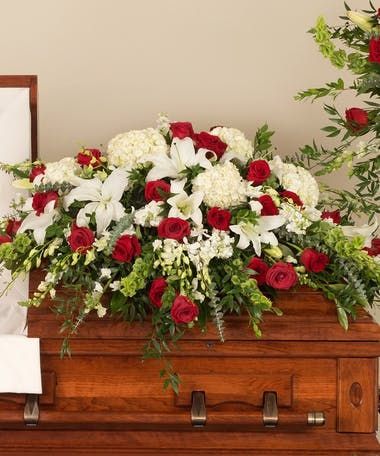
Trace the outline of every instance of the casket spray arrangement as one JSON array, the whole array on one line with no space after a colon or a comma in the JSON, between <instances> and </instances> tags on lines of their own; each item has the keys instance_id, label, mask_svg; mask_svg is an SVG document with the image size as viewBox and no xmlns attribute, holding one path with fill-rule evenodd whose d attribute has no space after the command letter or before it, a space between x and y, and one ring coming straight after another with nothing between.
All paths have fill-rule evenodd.
<instances>
[{"instance_id":1,"label":"casket spray arrangement","mask_svg":"<svg viewBox=\"0 0 380 456\"><path fill-rule=\"evenodd\" d=\"M47 274L32 297L21 305L38 307L48 295L53 299L59 287L74 289L77 300L57 300L56 311L65 317L63 328L68 338L94 310L101 319L106 313L120 315L127 320L151 318L152 335L145 349L145 357L160 357L170 350L170 341L177 341L187 329L197 325L203 328L210 319L214 321L223 342L223 316L232 313L247 313L254 333L260 335L260 323L264 312L282 313L272 303L270 297L277 290L288 290L300 284L321 290L336 303L339 320L344 327L348 327L348 315L354 318L358 308L370 306L378 294L380 281L379 240L375 240L376 250L370 249L371 239L346 234L336 217L318 207L318 184L309 172L301 166L284 163L279 156L272 157L269 151L271 133L266 126L258 130L253 144L236 128L217 127L196 134L190 122L170 122L161 115L158 127L120 134L110 141L104 155L100 150L83 148L76 156L49 163L36 162L2 166L3 170L14 174L16 186L29 187L29 196L19 196L13 202L9 216L1 220L0 257L2 266L11 270L13 280L34 268L44 268ZM167 365L165 384L178 389L178 378Z\"/></svg>"}]
</instances>

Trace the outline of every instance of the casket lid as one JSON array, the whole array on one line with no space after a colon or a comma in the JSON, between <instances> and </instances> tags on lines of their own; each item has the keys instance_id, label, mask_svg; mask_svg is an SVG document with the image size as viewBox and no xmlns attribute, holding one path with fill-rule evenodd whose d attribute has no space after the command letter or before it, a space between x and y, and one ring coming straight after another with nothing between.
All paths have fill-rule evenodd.
<instances>
[{"instance_id":1,"label":"casket lid","mask_svg":"<svg viewBox=\"0 0 380 456\"><path fill-rule=\"evenodd\" d=\"M29 95L31 118L31 159L36 160L38 155L37 116L37 95L38 79L36 75L0 75L0 88L29 88Z\"/></svg>"}]
</instances>

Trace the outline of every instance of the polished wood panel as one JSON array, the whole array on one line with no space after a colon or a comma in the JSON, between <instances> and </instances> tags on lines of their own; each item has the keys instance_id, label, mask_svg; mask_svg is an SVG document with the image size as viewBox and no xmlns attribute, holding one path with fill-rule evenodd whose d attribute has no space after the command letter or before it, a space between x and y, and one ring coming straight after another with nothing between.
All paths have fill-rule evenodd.
<instances>
[{"instance_id":1,"label":"polished wood panel","mask_svg":"<svg viewBox=\"0 0 380 456\"><path fill-rule=\"evenodd\" d=\"M22 87L29 88L29 94L31 117L31 160L33 161L37 159L38 155L38 112L37 108L38 88L38 79L36 75L0 75L0 87Z\"/></svg>"},{"instance_id":2,"label":"polished wood panel","mask_svg":"<svg viewBox=\"0 0 380 456\"><path fill-rule=\"evenodd\" d=\"M377 395L378 373L378 363L377 359L366 358L362 359L341 358L338 362L338 401L337 408L338 419L337 428L339 432L375 432L377 428L377 422L378 408L375 401L373 401L373 397Z\"/></svg>"}]
</instances>

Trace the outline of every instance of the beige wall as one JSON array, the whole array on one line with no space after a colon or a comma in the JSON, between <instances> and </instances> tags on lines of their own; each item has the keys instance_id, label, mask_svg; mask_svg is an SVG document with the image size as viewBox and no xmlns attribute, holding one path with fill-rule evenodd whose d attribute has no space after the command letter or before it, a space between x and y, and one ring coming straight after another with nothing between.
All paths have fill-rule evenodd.
<instances>
[{"instance_id":1,"label":"beige wall","mask_svg":"<svg viewBox=\"0 0 380 456\"><path fill-rule=\"evenodd\" d=\"M278 132L275 141L281 153L290 153L314 137L320 138L319 127L325 125L322 110L316 105L296 103L292 97L298 90L335 79L338 75L318 53L310 35L306 33L321 12L334 21L343 11L343 2L339 0L190 0L0 0L1 21L0 34L0 74L39 74L39 94L40 156L49 160L75 153L79 145L96 146L106 143L114 134L133 128L142 128L154 124L157 112L165 110L173 120L192 120L199 130L216 124L233 125L251 135L259 125L267 121ZM367 6L367 1L350 0L352 7Z\"/></svg>"}]
</instances>

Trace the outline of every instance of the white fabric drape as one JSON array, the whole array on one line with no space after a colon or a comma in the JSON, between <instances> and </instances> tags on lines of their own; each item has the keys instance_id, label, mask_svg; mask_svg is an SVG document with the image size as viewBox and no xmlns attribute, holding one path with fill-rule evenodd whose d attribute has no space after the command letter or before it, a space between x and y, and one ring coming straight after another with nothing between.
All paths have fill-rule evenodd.
<instances>
[{"instance_id":1,"label":"white fabric drape","mask_svg":"<svg viewBox=\"0 0 380 456\"><path fill-rule=\"evenodd\" d=\"M31 120L29 100L29 88L0 88L0 161L8 163L17 163L30 158L31 154ZM20 307L17 303L22 300L25 300L28 296L28 276L23 280L19 279L14 285L8 293L0 298L0 334L26 334L26 320L27 312L25 308ZM9 204L15 196L17 192L11 185L12 177L1 171L0 172L0 217L9 214ZM4 290L4 283L9 282L10 276L8 270L2 275L0 275L0 290Z\"/></svg>"}]
</instances>

